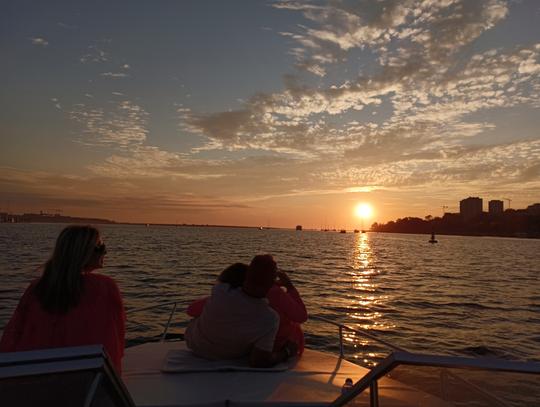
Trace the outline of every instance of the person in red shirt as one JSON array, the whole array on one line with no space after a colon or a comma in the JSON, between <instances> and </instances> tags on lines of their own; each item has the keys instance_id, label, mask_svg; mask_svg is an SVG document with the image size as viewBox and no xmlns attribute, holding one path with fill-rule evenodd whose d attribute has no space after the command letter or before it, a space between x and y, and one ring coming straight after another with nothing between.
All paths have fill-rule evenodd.
<instances>
[{"instance_id":1,"label":"person in red shirt","mask_svg":"<svg viewBox=\"0 0 540 407\"><path fill-rule=\"evenodd\" d=\"M288 276L284 271L278 270L278 279L268 292L267 297L270 306L279 314L280 322L274 345L275 350L282 349L288 340L294 343L298 346L298 355L303 353L305 341L303 332L301 326L308 318L308 313L300 295ZM233 287L238 287L242 286L247 271L248 265L241 263L236 263L224 269L218 278L218 281L229 284ZM193 301L188 307L186 311L188 315L194 318L200 316L208 297Z\"/></svg>"},{"instance_id":2,"label":"person in red shirt","mask_svg":"<svg viewBox=\"0 0 540 407\"><path fill-rule=\"evenodd\" d=\"M41 277L32 282L24 293L0 340L0 352L10 352L98 344L102 344L117 372L121 374L121 361L124 351L125 327L125 314L122 298L117 285L113 279L93 272L103 266L106 249L97 229L91 226L72 225L65 228L59 235L51 258L44 265Z\"/></svg>"}]
</instances>

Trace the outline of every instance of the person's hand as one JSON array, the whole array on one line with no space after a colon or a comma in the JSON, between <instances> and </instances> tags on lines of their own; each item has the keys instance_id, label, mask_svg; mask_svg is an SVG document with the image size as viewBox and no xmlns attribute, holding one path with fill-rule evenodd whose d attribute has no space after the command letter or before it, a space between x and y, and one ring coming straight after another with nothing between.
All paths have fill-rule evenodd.
<instances>
[{"instance_id":1,"label":"person's hand","mask_svg":"<svg viewBox=\"0 0 540 407\"><path fill-rule=\"evenodd\" d=\"M277 273L278 279L277 284L286 287L287 289L292 288L293 288L293 285L290 279L287 274L283 271L282 270L278 270Z\"/></svg>"}]
</instances>

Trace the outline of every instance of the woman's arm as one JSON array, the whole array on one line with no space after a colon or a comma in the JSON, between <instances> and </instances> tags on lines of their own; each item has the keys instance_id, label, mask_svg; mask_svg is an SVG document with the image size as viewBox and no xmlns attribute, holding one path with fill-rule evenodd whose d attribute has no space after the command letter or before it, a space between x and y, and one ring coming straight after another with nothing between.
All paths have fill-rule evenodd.
<instances>
[{"instance_id":1,"label":"woman's arm","mask_svg":"<svg viewBox=\"0 0 540 407\"><path fill-rule=\"evenodd\" d=\"M189 305L186 311L186 313L190 316L194 318L200 316L202 313L205 304L208 299L208 297L204 297L194 301Z\"/></svg>"},{"instance_id":2,"label":"woman's arm","mask_svg":"<svg viewBox=\"0 0 540 407\"><path fill-rule=\"evenodd\" d=\"M280 271L278 273L281 285L287 289L285 293L278 284L274 284L268 293L267 297L272 308L276 310L279 314L284 316L293 322L302 323L308 319L308 314L305 306L297 290L294 286L291 281L285 273Z\"/></svg>"}]
</instances>

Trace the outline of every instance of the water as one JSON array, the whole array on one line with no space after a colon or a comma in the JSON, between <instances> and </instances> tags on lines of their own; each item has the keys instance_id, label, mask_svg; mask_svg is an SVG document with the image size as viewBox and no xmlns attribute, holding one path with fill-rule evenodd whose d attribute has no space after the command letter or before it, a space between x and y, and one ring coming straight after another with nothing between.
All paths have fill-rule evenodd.
<instances>
[{"instance_id":1,"label":"water","mask_svg":"<svg viewBox=\"0 0 540 407\"><path fill-rule=\"evenodd\" d=\"M485 355L518 360L540 360L540 240L443 236L438 236L439 244L429 245L429 236L389 234L345 234L304 231L143 226L107 225L100 228L108 249L104 273L114 277L121 289L127 309L131 309L178 298L180 308L185 308L193 299L207 294L220 271L229 264L239 261L247 262L256 253L272 253L282 268L295 270L290 276L302 295L310 314L359 328L410 351L469 356ZM0 224L0 327L4 327L27 284L40 274L35 270L48 256L63 225L41 224ZM169 313L162 310L152 310L129 315L127 335L130 343L159 334ZM363 363L371 364L387 354L388 350L357 335L346 334L346 355ZM309 321L306 326L308 345L330 351L338 350L337 327ZM186 326L187 317L179 311L173 327Z\"/></svg>"}]
</instances>

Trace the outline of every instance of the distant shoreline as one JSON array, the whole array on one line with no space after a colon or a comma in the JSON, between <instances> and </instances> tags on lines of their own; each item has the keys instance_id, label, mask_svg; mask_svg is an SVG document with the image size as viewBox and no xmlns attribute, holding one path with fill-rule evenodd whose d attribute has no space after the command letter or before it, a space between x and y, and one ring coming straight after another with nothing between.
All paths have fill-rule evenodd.
<instances>
[{"instance_id":1,"label":"distant shoreline","mask_svg":"<svg viewBox=\"0 0 540 407\"><path fill-rule=\"evenodd\" d=\"M205 224L171 223L159 223L137 222L119 222L107 219L97 218L92 218L65 216L56 214L52 215L48 214L25 214L19 215L3 214L0 219L0 223L15 224L83 224L106 225L124 225L147 226L189 227L211 227L234 228L263 229L284 229L286 228L253 226L233 225Z\"/></svg>"},{"instance_id":2,"label":"distant shoreline","mask_svg":"<svg viewBox=\"0 0 540 407\"><path fill-rule=\"evenodd\" d=\"M67 221L63 222L59 221L46 221L48 220L25 222L0 222L0 223L19 224L79 224L84 223L98 225L140 226L157 227L178 227L221 228L244 229L269 230L295 230L292 226L291 228L277 227L263 227L253 226L231 225L207 224L187 224L153 223L119 222L103 220L101 222L96 222L90 219L76 218L82 221ZM540 236L512 235L476 234L450 233L439 232L435 236L482 237L510 238L515 239L540 239ZM381 231L367 230L366 233L397 234L428 236L432 235L429 233L420 232L392 231ZM304 229L303 232L314 232L334 234L340 234L339 231L324 231L317 229ZM346 234L355 234L352 230Z\"/></svg>"},{"instance_id":3,"label":"distant shoreline","mask_svg":"<svg viewBox=\"0 0 540 407\"><path fill-rule=\"evenodd\" d=\"M492 237L501 238L524 239L540 239L540 236L511 235L505 235L483 234L470 234L448 233L440 232L436 233L436 237L439 236L448 236L471 237ZM410 235L431 236L431 233L415 232L409 232L401 231L403 232L393 231L371 231L367 231L371 233L392 234L403 234Z\"/></svg>"}]
</instances>

